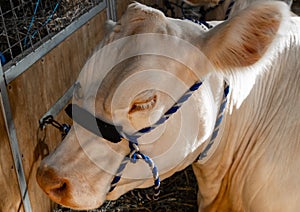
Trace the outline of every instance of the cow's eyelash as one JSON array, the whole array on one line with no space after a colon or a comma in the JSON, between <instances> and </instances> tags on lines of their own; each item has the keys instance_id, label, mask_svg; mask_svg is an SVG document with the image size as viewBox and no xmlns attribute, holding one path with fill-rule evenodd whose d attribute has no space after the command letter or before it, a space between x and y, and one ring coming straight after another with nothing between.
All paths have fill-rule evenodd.
<instances>
[{"instance_id":1,"label":"cow's eyelash","mask_svg":"<svg viewBox=\"0 0 300 212\"><path fill-rule=\"evenodd\" d=\"M135 102L132 106L129 112L131 113L136 111L147 110L152 109L154 106L157 100L156 94L155 96L151 97L151 98L146 100L145 102Z\"/></svg>"},{"instance_id":2,"label":"cow's eyelash","mask_svg":"<svg viewBox=\"0 0 300 212\"><path fill-rule=\"evenodd\" d=\"M155 102L155 99L151 99L149 102L143 103L138 103L134 104L135 106L136 107L142 109L148 109L155 104L156 100Z\"/></svg>"}]
</instances>

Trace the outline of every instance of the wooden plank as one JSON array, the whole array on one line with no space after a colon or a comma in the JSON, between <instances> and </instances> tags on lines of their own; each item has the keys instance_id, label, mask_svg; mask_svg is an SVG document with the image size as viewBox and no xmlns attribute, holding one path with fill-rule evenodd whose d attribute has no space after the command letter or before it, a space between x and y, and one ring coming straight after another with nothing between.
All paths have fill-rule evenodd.
<instances>
[{"instance_id":1,"label":"wooden plank","mask_svg":"<svg viewBox=\"0 0 300 212\"><path fill-rule=\"evenodd\" d=\"M12 154L10 148L8 135L6 131L5 123L4 118L2 111L1 104L0 105L0 161L0 211L24 211L22 206L20 192L14 165Z\"/></svg>"},{"instance_id":2,"label":"wooden plank","mask_svg":"<svg viewBox=\"0 0 300 212\"><path fill-rule=\"evenodd\" d=\"M62 43L33 65L26 71L8 85L8 91L21 154L26 178L28 185L29 196L31 201L32 211L50 211L55 206L39 187L36 181L36 170L41 160L43 151L53 150L61 140L60 132L55 128L48 126L46 134L46 139L43 143L39 138L43 137L38 132L39 126L38 121L41 117L67 90L75 81L86 60L91 53L93 49L103 37L104 34L102 25L106 22L106 11L103 11L69 37ZM62 111L56 118L61 123L70 121Z\"/></svg>"}]
</instances>

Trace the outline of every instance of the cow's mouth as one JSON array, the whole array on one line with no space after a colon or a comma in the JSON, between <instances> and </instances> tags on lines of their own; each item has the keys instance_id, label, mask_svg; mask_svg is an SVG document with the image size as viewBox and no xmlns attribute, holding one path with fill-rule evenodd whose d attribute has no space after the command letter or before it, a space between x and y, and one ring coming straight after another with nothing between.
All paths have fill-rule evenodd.
<instances>
[{"instance_id":1,"label":"cow's mouth","mask_svg":"<svg viewBox=\"0 0 300 212\"><path fill-rule=\"evenodd\" d=\"M75 200L73 194L74 196L74 191L72 191L73 184L72 186L72 184L67 178L59 177L57 170L47 167L49 166L41 165L43 166L40 166L37 172L37 181L40 186L43 190L48 196L51 200L61 205L68 207L68 208L79 209L86 207L86 205L81 205L80 202L82 201Z\"/></svg>"},{"instance_id":2,"label":"cow's mouth","mask_svg":"<svg viewBox=\"0 0 300 212\"><path fill-rule=\"evenodd\" d=\"M46 172L45 174L40 172L38 172L38 183L40 186L49 197L51 199L55 202L60 203L58 204L63 204L63 202L69 202L70 197L69 192L70 194L70 189L69 182L65 179L60 179L56 177L55 177L51 179L52 176L49 173L51 172Z\"/></svg>"},{"instance_id":3,"label":"cow's mouth","mask_svg":"<svg viewBox=\"0 0 300 212\"><path fill-rule=\"evenodd\" d=\"M96 208L103 204L100 204L102 203L91 201L93 202L89 202L89 200L84 201L85 198L84 195L82 196L80 201L74 199L74 197L72 195L72 191L71 187L68 182L62 182L61 184L56 187L58 188L52 188L47 194L51 200L65 207L71 208L77 210L88 210Z\"/></svg>"}]
</instances>

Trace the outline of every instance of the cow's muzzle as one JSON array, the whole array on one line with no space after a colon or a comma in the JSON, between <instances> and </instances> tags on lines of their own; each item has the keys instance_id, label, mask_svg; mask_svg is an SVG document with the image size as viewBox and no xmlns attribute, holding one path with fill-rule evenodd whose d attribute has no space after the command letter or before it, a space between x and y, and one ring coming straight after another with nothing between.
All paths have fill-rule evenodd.
<instances>
[{"instance_id":1,"label":"cow's muzzle","mask_svg":"<svg viewBox=\"0 0 300 212\"><path fill-rule=\"evenodd\" d=\"M58 203L65 201L65 198L69 196L69 181L65 178L59 177L58 171L53 168L46 165L41 165L38 169L36 179L37 177L37 181L40 186L49 197L54 201Z\"/></svg>"}]
</instances>

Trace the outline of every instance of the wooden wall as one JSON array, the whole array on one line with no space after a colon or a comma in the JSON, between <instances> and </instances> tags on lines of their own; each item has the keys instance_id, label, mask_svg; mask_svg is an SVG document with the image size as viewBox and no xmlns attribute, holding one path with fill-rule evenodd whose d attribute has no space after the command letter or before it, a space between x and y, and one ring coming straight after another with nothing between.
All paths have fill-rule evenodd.
<instances>
[{"instance_id":1,"label":"wooden wall","mask_svg":"<svg viewBox=\"0 0 300 212\"><path fill-rule=\"evenodd\" d=\"M7 87L21 155L27 183L29 196L33 212L39 212L52 211L54 205L38 186L35 175L41 160L43 151L52 151L61 140L60 132L54 127L47 127L46 139L43 143L38 137L42 137L40 132L38 136L39 125L38 121L49 109L66 91L75 81L86 60L91 53L93 49L103 37L104 33L103 28L105 22L107 18L106 10L104 10L82 27L70 36L63 42L22 74L10 83ZM23 211L13 160L10 151L9 143L2 114L1 112L0 117L0 162L1 166L0 173L0 211ZM62 111L55 119L61 123L71 122Z\"/></svg>"},{"instance_id":2,"label":"wooden wall","mask_svg":"<svg viewBox=\"0 0 300 212\"><path fill-rule=\"evenodd\" d=\"M1 105L0 106L0 189L0 212L11 211L23 211L18 183L13 160L10 148L8 136L5 125L4 117L3 117Z\"/></svg>"}]
</instances>

